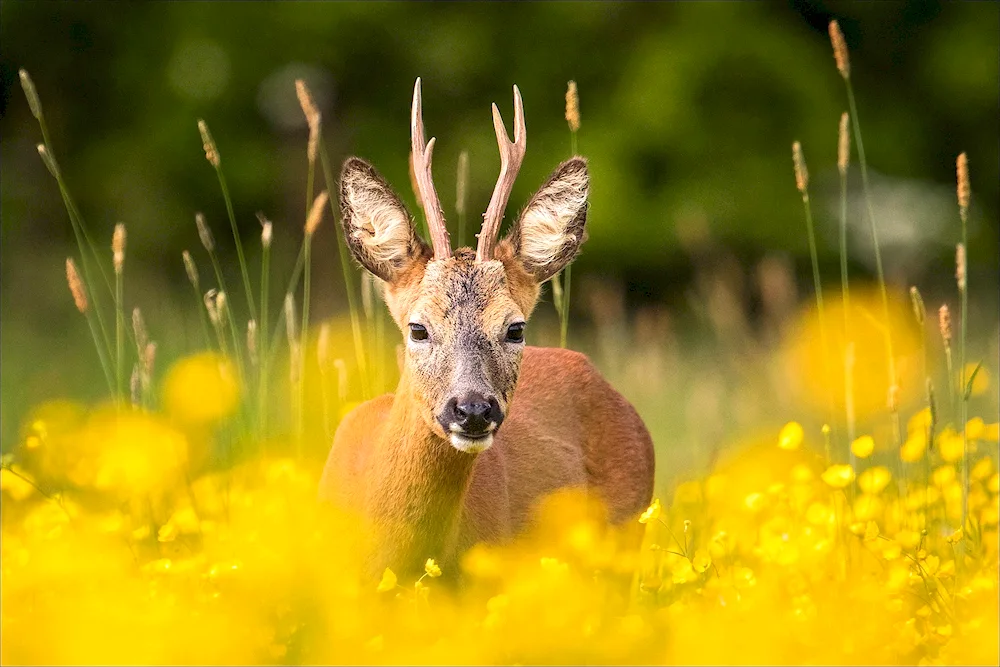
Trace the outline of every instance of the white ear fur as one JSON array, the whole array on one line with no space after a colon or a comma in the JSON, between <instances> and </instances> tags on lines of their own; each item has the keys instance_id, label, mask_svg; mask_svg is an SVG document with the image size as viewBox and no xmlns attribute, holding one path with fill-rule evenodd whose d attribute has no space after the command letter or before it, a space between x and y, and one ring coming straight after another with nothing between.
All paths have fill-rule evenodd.
<instances>
[{"instance_id":1,"label":"white ear fur","mask_svg":"<svg viewBox=\"0 0 1000 667\"><path fill-rule=\"evenodd\" d=\"M561 165L533 197L522 214L512 235L516 254L529 272L540 282L546 280L570 263L575 257L584 239L584 235L589 189L589 177L585 161L581 158L574 158Z\"/></svg>"},{"instance_id":2,"label":"white ear fur","mask_svg":"<svg viewBox=\"0 0 1000 667\"><path fill-rule=\"evenodd\" d=\"M424 244L415 234L409 215L402 203L372 166L357 158L350 158L345 162L341 176L340 202L345 236L355 259L376 276L389 282L423 251Z\"/></svg>"}]
</instances>

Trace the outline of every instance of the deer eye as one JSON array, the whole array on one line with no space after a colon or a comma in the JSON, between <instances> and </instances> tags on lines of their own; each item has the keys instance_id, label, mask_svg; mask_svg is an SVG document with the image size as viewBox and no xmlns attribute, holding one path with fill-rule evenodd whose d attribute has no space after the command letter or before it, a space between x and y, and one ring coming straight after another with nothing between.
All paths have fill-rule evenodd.
<instances>
[{"instance_id":1,"label":"deer eye","mask_svg":"<svg viewBox=\"0 0 1000 667\"><path fill-rule=\"evenodd\" d=\"M524 342L524 330L525 324L522 322L511 324L508 328L506 338L506 342L520 343Z\"/></svg>"},{"instance_id":2,"label":"deer eye","mask_svg":"<svg viewBox=\"0 0 1000 667\"><path fill-rule=\"evenodd\" d=\"M410 332L410 339L414 341L426 341L428 338L428 334L427 330L423 325L412 323L409 324Z\"/></svg>"}]
</instances>

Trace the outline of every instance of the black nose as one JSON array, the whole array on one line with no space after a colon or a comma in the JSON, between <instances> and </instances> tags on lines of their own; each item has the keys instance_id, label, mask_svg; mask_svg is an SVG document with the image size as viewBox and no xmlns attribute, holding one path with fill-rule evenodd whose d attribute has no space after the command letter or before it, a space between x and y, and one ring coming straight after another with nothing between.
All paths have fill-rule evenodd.
<instances>
[{"instance_id":1,"label":"black nose","mask_svg":"<svg viewBox=\"0 0 1000 667\"><path fill-rule=\"evenodd\" d=\"M469 393L461 399L451 399L448 403L442 421L446 431L450 431L452 424L457 425L466 435L483 435L488 432L492 422L497 428L503 420L503 416L496 398L489 399L477 393Z\"/></svg>"}]
</instances>

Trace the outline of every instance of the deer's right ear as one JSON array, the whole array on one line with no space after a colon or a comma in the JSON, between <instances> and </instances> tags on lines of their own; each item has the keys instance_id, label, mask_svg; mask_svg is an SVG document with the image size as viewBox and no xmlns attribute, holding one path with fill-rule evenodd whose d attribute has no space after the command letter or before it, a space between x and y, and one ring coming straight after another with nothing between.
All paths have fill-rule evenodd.
<instances>
[{"instance_id":1,"label":"deer's right ear","mask_svg":"<svg viewBox=\"0 0 1000 667\"><path fill-rule=\"evenodd\" d=\"M403 204L383 178L370 164L356 157L346 159L341 172L340 187L340 202L343 231L353 257L372 274L389 283L393 282L417 262L430 256L430 249L416 233L410 216Z\"/></svg>"}]
</instances>

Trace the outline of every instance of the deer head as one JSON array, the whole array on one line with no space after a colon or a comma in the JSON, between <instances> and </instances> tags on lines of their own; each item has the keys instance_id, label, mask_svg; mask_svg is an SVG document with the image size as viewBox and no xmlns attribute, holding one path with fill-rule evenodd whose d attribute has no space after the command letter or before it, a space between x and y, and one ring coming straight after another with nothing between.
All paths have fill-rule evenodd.
<instances>
[{"instance_id":1,"label":"deer head","mask_svg":"<svg viewBox=\"0 0 1000 667\"><path fill-rule=\"evenodd\" d=\"M478 239L478 249L463 248L453 251L431 175L431 159L435 140L424 141L420 79L415 83L411 116L412 166L416 188L430 228L431 247L417 234L411 217L397 195L371 165L356 157L349 158L342 167L340 193L343 231L354 259L384 283L385 300L406 341L400 390L410 394L403 399L412 401L430 429L462 452L477 453L489 448L505 417L518 379L525 341L525 325L537 301L541 285L574 260L584 239L589 181L586 160L576 156L560 165L529 202L505 238L497 240L506 205L525 152L526 134L521 96L514 86L514 142L510 141L495 103L492 108L502 167Z\"/></svg>"}]
</instances>

